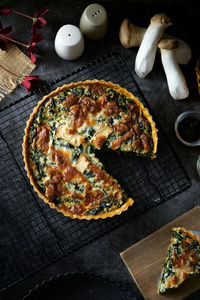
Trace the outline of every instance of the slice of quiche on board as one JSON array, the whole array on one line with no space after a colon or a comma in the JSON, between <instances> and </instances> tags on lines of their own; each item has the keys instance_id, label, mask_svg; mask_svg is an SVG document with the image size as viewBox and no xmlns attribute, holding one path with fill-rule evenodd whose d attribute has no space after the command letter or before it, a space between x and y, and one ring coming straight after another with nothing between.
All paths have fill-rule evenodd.
<instances>
[{"instance_id":1,"label":"slice of quiche on board","mask_svg":"<svg viewBox=\"0 0 200 300\"><path fill-rule=\"evenodd\" d=\"M191 231L186 229L183 227L174 227L172 230L172 235L170 243L168 248L166 260L165 261L163 267L158 285L158 291L157 289L158 294L164 293L173 288L177 288L188 278L192 276L200 273L200 238Z\"/></svg>"}]
</instances>

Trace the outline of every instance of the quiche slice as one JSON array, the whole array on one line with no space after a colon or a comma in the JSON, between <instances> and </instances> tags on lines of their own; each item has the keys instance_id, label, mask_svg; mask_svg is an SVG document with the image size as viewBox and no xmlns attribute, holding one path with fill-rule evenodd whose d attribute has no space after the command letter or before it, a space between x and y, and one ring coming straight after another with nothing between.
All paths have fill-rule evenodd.
<instances>
[{"instance_id":1,"label":"quiche slice","mask_svg":"<svg viewBox=\"0 0 200 300\"><path fill-rule=\"evenodd\" d=\"M23 154L27 173L31 183L39 196L53 208L72 218L87 219L94 219L111 217L124 211L134 203L133 199L129 198L117 181L105 171L103 165L94 154L105 149L121 152L133 152L138 155L154 158L157 150L157 130L150 114L140 101L124 88L110 82L94 80L85 81L62 86L43 98L34 109L27 123L23 145Z\"/></svg>"},{"instance_id":2,"label":"quiche slice","mask_svg":"<svg viewBox=\"0 0 200 300\"><path fill-rule=\"evenodd\" d=\"M158 293L161 294L165 292L170 289L179 287L181 283L182 283L189 277L196 274L200 274L200 238L196 235L195 235L190 231L182 227L175 228L175 226L172 230L172 235L170 244L168 248L167 256L165 261L161 275L158 286Z\"/></svg>"}]
</instances>

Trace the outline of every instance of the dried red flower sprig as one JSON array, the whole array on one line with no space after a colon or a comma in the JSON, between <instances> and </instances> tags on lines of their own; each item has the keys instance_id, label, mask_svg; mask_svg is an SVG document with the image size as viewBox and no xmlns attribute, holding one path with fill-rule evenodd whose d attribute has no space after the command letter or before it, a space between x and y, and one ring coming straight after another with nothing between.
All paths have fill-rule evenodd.
<instances>
[{"instance_id":1,"label":"dried red flower sprig","mask_svg":"<svg viewBox=\"0 0 200 300\"><path fill-rule=\"evenodd\" d=\"M9 41L20 45L26 48L25 52L28 52L32 63L36 63L36 58L34 54L38 52L36 47L38 42L44 39L44 38L41 34L37 33L36 32L36 28L41 28L45 26L47 22L46 21L43 17L43 16L49 12L49 9L42 9L35 13L34 13L33 17L30 16L14 10L12 10L8 7L4 7L0 8L0 15L8 16L11 13L13 13L32 19L33 23L31 29L32 37L31 41L27 44L14 40L11 34L9 33L13 30L11 26L4 28L2 26L0 22L0 49L5 50L6 50L6 45ZM39 81L40 81L39 75L31 75L24 77L20 77L19 82L23 84L27 92L31 92L34 90L35 84ZM7 71L9 73L18 78L18 76L4 67L0 65L0 67Z\"/></svg>"},{"instance_id":2,"label":"dried red flower sprig","mask_svg":"<svg viewBox=\"0 0 200 300\"><path fill-rule=\"evenodd\" d=\"M31 33L34 34L36 33L36 28L41 28L45 26L47 22L46 21L43 17L45 15L49 12L49 9L42 9L38 11L33 14L33 17L23 13L13 10L12 10L8 7L4 7L0 8L0 15L2 15L6 16L12 13L14 13L23 16L32 20L33 22L32 28L31 29Z\"/></svg>"},{"instance_id":3,"label":"dried red flower sprig","mask_svg":"<svg viewBox=\"0 0 200 300\"><path fill-rule=\"evenodd\" d=\"M3 66L1 64L0 67L1 68L9 73L15 77L19 80L19 82L23 84L27 92L33 92L35 87L36 87L36 85L40 80L39 75L22 76L18 79L18 75L12 72Z\"/></svg>"},{"instance_id":4,"label":"dried red flower sprig","mask_svg":"<svg viewBox=\"0 0 200 300\"><path fill-rule=\"evenodd\" d=\"M39 12L34 13L33 18L33 25L31 30L32 34L35 34L36 30L36 28L41 28L45 26L47 22L46 21L43 17L43 16L49 12L49 9L42 9L38 11Z\"/></svg>"},{"instance_id":5,"label":"dried red flower sprig","mask_svg":"<svg viewBox=\"0 0 200 300\"><path fill-rule=\"evenodd\" d=\"M44 39L42 35L38 33L35 33L32 38L26 50L25 51L29 53L30 58L33 64L34 63L36 62L36 58L34 54L35 53L37 53L37 49L36 46L38 42Z\"/></svg>"},{"instance_id":6,"label":"dried red flower sprig","mask_svg":"<svg viewBox=\"0 0 200 300\"><path fill-rule=\"evenodd\" d=\"M2 15L6 16L10 14L11 12L10 8L8 7L1 7L0 10L0 15Z\"/></svg>"},{"instance_id":7,"label":"dried red flower sprig","mask_svg":"<svg viewBox=\"0 0 200 300\"><path fill-rule=\"evenodd\" d=\"M26 44L23 43L13 39L12 34L11 36L8 32L12 31L12 27L10 26L3 29L3 28L0 22L0 47L4 52L6 49L6 44L10 41L20 45L26 48L26 50L25 51L29 53L30 58L33 64L34 63L36 62L36 58L34 54L35 53L37 53L37 49L36 47L38 42L44 39L44 37L39 33L35 33L32 37L31 41Z\"/></svg>"},{"instance_id":8,"label":"dried red flower sprig","mask_svg":"<svg viewBox=\"0 0 200 300\"><path fill-rule=\"evenodd\" d=\"M34 88L35 88L35 84L39 81L40 81L39 75L29 75L31 76L22 77L22 81L21 81L25 88L27 92L33 92Z\"/></svg>"}]
</instances>

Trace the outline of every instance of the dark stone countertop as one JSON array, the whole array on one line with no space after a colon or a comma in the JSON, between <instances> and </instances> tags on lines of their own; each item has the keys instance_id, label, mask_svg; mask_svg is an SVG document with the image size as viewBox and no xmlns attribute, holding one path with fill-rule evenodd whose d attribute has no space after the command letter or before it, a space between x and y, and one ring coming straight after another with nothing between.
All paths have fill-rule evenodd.
<instances>
[{"instance_id":1,"label":"dark stone countertop","mask_svg":"<svg viewBox=\"0 0 200 300\"><path fill-rule=\"evenodd\" d=\"M196 161L200 152L199 147L189 148L178 141L174 133L174 123L177 116L182 112L188 110L200 110L200 97L198 93L195 72L195 63L200 54L198 41L194 34L198 32L199 11L195 1L165 1L161 4L157 1L99 1L107 10L109 18L109 31L102 40L96 41L85 40L85 51L80 58L72 62L61 60L54 51L54 39L57 31L63 24L71 24L78 25L82 11L91 1L72 0L64 1L50 1L46 0L26 1L15 2L15 9L31 15L36 10L46 7L50 8L50 12L46 17L48 25L40 31L46 39L39 44L39 55L36 69L32 74L39 74L43 81L51 81L65 75L108 51L114 51L121 54L157 117L191 179L192 185L187 191L157 207L151 209L135 217L103 237L93 242L38 273L11 287L4 292L0 294L0 299L20 299L39 283L53 275L68 272L91 272L98 275L102 275L132 285L137 299L142 299L141 295L120 257L119 253L130 246L195 206L200 204L200 180L196 171ZM169 94L164 73L159 55L157 55L153 71L144 79L140 79L134 72L134 64L137 48L126 49L121 46L118 37L119 26L123 18L127 17L134 23L140 26L148 26L149 20L154 14L162 11L172 18L173 26L166 31L181 38L190 44L194 55L188 65L181 67L186 78L190 92L189 98L182 101L175 101ZM24 41L29 39L30 24L23 18L13 15L0 18L3 26L12 25L14 29L13 33L19 40ZM0 107L26 95L24 88L20 86L0 103ZM187 299L200 299L199 291Z\"/></svg>"}]
</instances>

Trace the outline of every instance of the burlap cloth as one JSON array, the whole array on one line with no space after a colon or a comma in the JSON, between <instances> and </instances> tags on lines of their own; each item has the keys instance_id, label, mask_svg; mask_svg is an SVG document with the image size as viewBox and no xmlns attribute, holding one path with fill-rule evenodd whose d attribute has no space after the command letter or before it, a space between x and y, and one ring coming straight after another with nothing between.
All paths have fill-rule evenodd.
<instances>
[{"instance_id":1,"label":"burlap cloth","mask_svg":"<svg viewBox=\"0 0 200 300\"><path fill-rule=\"evenodd\" d=\"M199 94L200 96L200 58L199 58L196 63L196 69L195 67L196 71L197 81Z\"/></svg>"},{"instance_id":2,"label":"burlap cloth","mask_svg":"<svg viewBox=\"0 0 200 300\"><path fill-rule=\"evenodd\" d=\"M5 52L0 49L0 102L5 96L5 95L9 94L16 88L19 83L20 85L20 77L23 76L28 76L34 70L35 66L27 56L16 46L12 44L8 44ZM2 68L2 67L6 68L8 70L14 74L11 74Z\"/></svg>"}]
</instances>

